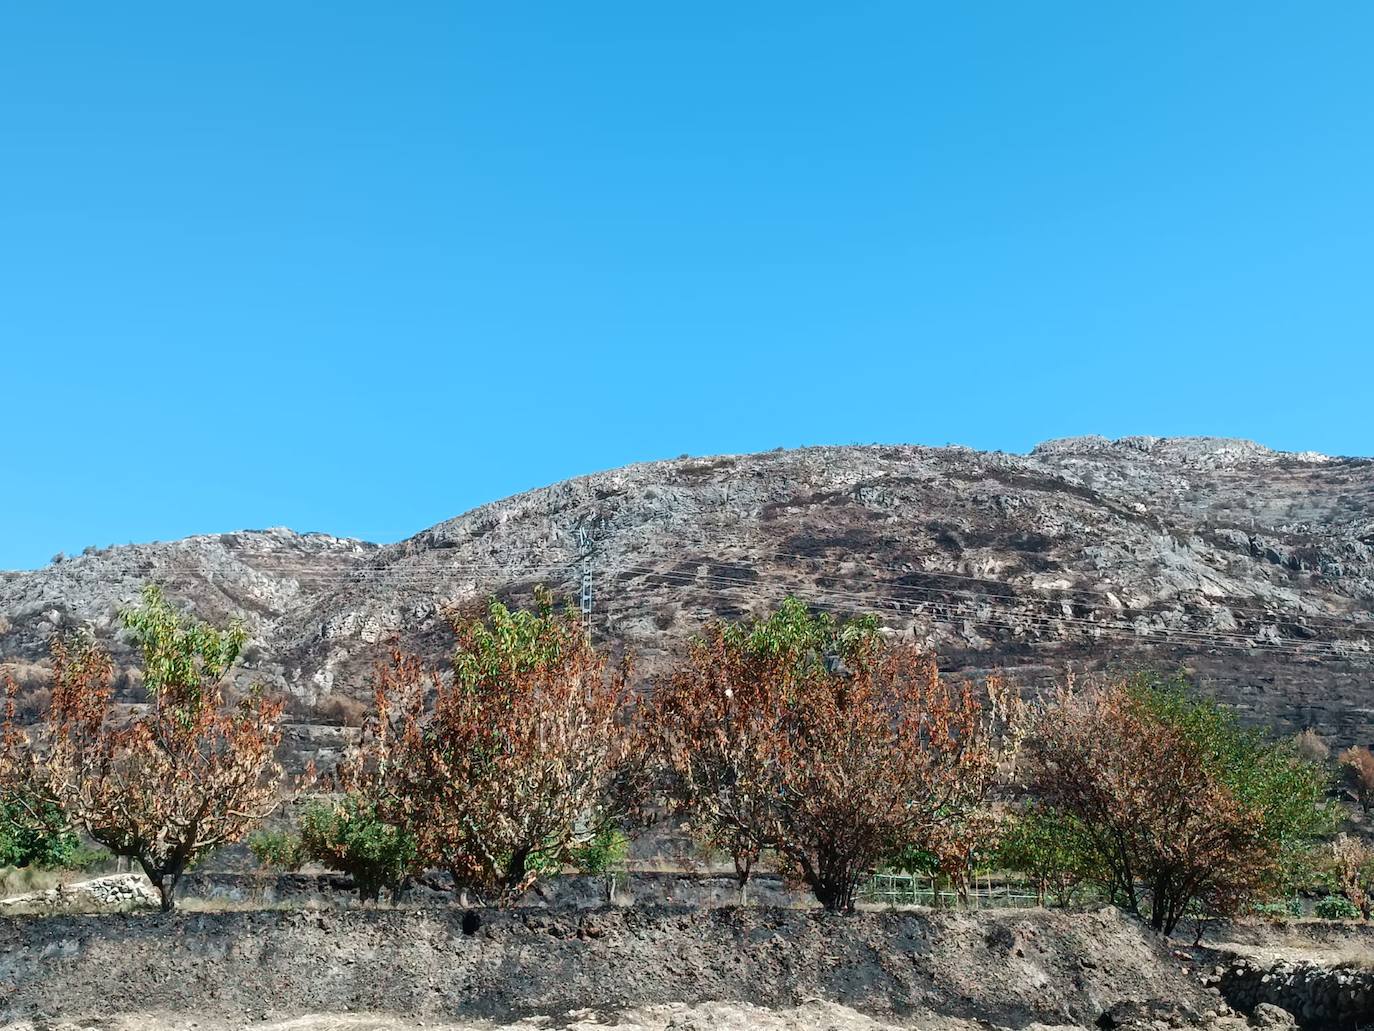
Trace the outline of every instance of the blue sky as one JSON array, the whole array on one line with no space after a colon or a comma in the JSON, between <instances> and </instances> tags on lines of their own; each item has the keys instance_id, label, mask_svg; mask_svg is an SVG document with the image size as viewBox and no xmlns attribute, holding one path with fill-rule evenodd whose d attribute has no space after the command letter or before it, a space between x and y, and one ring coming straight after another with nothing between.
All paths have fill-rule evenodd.
<instances>
[{"instance_id":1,"label":"blue sky","mask_svg":"<svg viewBox=\"0 0 1374 1031\"><path fill-rule=\"evenodd\" d=\"M0 15L0 383L8 502L0 507L0 569L40 565L58 550L275 524L392 541L496 496L636 460L826 443L907 442L1021 450L1069 433L1249 436L1275 447L1374 455L1374 61L1374 5L1342 2L658 3L96 3L9 4Z\"/></svg>"}]
</instances>

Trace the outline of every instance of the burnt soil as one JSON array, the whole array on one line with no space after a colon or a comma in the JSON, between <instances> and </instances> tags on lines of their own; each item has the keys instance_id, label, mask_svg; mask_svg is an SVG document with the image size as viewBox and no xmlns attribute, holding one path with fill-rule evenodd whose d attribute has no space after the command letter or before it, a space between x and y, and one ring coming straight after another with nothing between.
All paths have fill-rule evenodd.
<instances>
[{"instance_id":1,"label":"burnt soil","mask_svg":"<svg viewBox=\"0 0 1374 1031\"><path fill-rule=\"evenodd\" d=\"M430 1018L495 1019L663 1004L730 1002L776 1009L825 1002L904 1025L927 1018L983 1020L1009 1028L1037 1023L1089 1026L1111 1007L1130 1001L1194 1018L1216 1005L1183 959L1145 928L1113 911L1079 914L1034 910L997 913L866 912L845 916L784 909L688 909L644 907L583 912L407 910L186 913L119 916L58 916L0 919L0 1022L114 1017L142 1012L194 1013L207 1021L240 1019L247 1014L385 1013Z\"/></svg>"}]
</instances>

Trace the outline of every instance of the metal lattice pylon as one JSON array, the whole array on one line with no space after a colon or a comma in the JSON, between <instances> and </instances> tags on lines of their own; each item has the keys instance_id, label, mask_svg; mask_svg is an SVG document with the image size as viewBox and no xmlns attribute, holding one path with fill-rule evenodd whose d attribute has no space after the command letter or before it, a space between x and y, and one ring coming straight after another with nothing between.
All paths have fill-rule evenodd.
<instances>
[{"instance_id":1,"label":"metal lattice pylon","mask_svg":"<svg viewBox=\"0 0 1374 1031\"><path fill-rule=\"evenodd\" d=\"M589 641L591 637L591 622L593 603L592 551L590 538L584 529L578 529L579 605L584 625L585 632Z\"/></svg>"}]
</instances>

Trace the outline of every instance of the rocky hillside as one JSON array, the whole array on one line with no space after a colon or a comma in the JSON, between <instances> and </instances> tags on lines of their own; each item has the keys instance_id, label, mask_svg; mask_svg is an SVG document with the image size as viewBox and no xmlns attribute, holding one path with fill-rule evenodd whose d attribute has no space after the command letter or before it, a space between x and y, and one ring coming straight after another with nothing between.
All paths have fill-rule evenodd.
<instances>
[{"instance_id":1,"label":"rocky hillside","mask_svg":"<svg viewBox=\"0 0 1374 1031\"><path fill-rule=\"evenodd\" d=\"M391 546L273 529L91 551L34 572L0 574L0 656L36 682L49 636L84 624L109 637L115 607L150 579L206 617L244 616L254 637L243 675L288 691L297 710L328 723L342 698L364 695L368 671L381 646L394 636L439 658L446 648L445 607L487 592L522 599L540 582L575 596L582 534L591 553L595 635L633 649L648 676L706 619L756 611L791 591L837 611L876 610L892 628L930 644L952 671L1007 667L1033 686L1065 667L1121 662L1187 666L1209 688L1257 719L1289 726L1316 725L1340 741L1369 740L1374 684L1374 460L1274 452L1249 442L1217 439L1077 438L1045 443L1026 456L951 448L854 446L648 463L583 477L486 505Z\"/></svg>"}]
</instances>

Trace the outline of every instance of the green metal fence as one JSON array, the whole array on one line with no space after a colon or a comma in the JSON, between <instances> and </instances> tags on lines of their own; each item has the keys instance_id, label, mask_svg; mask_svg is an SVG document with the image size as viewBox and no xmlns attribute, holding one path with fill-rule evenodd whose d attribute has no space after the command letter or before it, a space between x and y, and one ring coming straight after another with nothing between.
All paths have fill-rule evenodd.
<instances>
[{"instance_id":1,"label":"green metal fence","mask_svg":"<svg viewBox=\"0 0 1374 1031\"><path fill-rule=\"evenodd\" d=\"M1038 898L1025 884L996 882L989 879L976 879L967 894L962 899L958 892L928 875L901 873L878 873L871 878L861 893L863 900L872 903L893 906L920 906L936 908L963 909L1033 908L1041 904Z\"/></svg>"}]
</instances>

